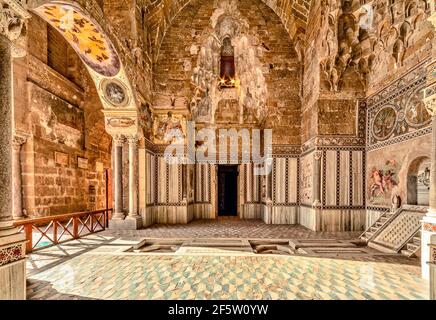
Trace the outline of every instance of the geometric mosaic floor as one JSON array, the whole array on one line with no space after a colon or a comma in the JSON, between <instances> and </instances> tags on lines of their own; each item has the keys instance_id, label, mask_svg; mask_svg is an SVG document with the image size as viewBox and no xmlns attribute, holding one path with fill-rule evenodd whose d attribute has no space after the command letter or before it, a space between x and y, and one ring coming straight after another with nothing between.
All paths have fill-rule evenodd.
<instances>
[{"instance_id":1,"label":"geometric mosaic floor","mask_svg":"<svg viewBox=\"0 0 436 320\"><path fill-rule=\"evenodd\" d=\"M113 238L96 234L83 239L39 251L28 258L28 284L27 293L28 299L348 299L428 299L428 283L420 278L420 267L396 263L345 260L299 256L269 256L236 254L228 256L198 255L138 254L121 252L136 242L120 238Z\"/></svg>"},{"instance_id":2,"label":"geometric mosaic floor","mask_svg":"<svg viewBox=\"0 0 436 320\"><path fill-rule=\"evenodd\" d=\"M362 232L315 232L300 225L278 225L266 224L260 220L219 219L215 220L199 220L193 221L188 224L173 225L157 224L141 230L135 230L115 231L107 230L102 233L106 235L129 237L168 238L239 238L292 239L311 239L324 238L351 239L359 236Z\"/></svg>"}]
</instances>

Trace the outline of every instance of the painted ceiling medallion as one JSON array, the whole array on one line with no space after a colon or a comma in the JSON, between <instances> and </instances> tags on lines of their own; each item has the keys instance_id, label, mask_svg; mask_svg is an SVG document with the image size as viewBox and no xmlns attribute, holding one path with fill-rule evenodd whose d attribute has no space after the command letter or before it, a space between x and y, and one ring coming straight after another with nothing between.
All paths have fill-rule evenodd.
<instances>
[{"instance_id":1,"label":"painted ceiling medallion","mask_svg":"<svg viewBox=\"0 0 436 320\"><path fill-rule=\"evenodd\" d=\"M373 134L375 138L379 140L383 140L388 139L393 132L395 128L397 120L397 113L393 106L386 106L380 110L375 117L372 128Z\"/></svg>"},{"instance_id":2,"label":"painted ceiling medallion","mask_svg":"<svg viewBox=\"0 0 436 320\"><path fill-rule=\"evenodd\" d=\"M110 41L109 41L100 27L94 20L87 16L79 9L73 5L61 3L56 3L52 4L46 4L37 8L35 12L63 35L86 64L93 70L103 76L110 77L117 75L120 70L121 63Z\"/></svg>"},{"instance_id":3,"label":"painted ceiling medallion","mask_svg":"<svg viewBox=\"0 0 436 320\"><path fill-rule=\"evenodd\" d=\"M126 105L128 101L126 90L125 86L120 82L116 80L106 80L102 82L101 90L102 89L105 99L111 104L118 107L121 107Z\"/></svg>"}]
</instances>

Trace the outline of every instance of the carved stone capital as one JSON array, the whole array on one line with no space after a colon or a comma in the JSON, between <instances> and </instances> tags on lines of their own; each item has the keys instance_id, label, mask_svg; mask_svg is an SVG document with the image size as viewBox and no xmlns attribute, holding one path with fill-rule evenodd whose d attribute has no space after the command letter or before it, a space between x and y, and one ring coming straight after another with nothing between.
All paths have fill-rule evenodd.
<instances>
[{"instance_id":1,"label":"carved stone capital","mask_svg":"<svg viewBox=\"0 0 436 320\"><path fill-rule=\"evenodd\" d=\"M322 151L315 151L313 155L314 159L317 161L321 160L323 152L322 154Z\"/></svg>"},{"instance_id":2,"label":"carved stone capital","mask_svg":"<svg viewBox=\"0 0 436 320\"><path fill-rule=\"evenodd\" d=\"M129 145L133 145L136 146L138 145L139 139L137 135L127 135L126 137L128 141Z\"/></svg>"},{"instance_id":3,"label":"carved stone capital","mask_svg":"<svg viewBox=\"0 0 436 320\"><path fill-rule=\"evenodd\" d=\"M25 55L26 51L23 41L25 37L26 32L26 28L25 21L31 17L30 13L27 10L26 0L0 0L0 36L5 36L11 43L13 56L17 57L21 57Z\"/></svg>"},{"instance_id":4,"label":"carved stone capital","mask_svg":"<svg viewBox=\"0 0 436 320\"><path fill-rule=\"evenodd\" d=\"M319 200L315 200L312 205L312 208L315 209L320 209L322 208L322 204Z\"/></svg>"},{"instance_id":5,"label":"carved stone capital","mask_svg":"<svg viewBox=\"0 0 436 320\"><path fill-rule=\"evenodd\" d=\"M122 147L125 141L125 139L124 135L118 134L113 136L113 142L115 147Z\"/></svg>"},{"instance_id":6,"label":"carved stone capital","mask_svg":"<svg viewBox=\"0 0 436 320\"><path fill-rule=\"evenodd\" d=\"M12 149L15 151L19 151L22 145L27 142L27 137L19 135L14 135L12 139Z\"/></svg>"}]
</instances>

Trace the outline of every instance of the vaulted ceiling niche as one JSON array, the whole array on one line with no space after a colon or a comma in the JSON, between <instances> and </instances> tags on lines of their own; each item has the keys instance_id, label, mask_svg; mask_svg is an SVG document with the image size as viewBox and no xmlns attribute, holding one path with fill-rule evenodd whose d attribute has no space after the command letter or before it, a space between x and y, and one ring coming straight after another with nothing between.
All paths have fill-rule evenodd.
<instances>
[{"instance_id":1,"label":"vaulted ceiling niche","mask_svg":"<svg viewBox=\"0 0 436 320\"><path fill-rule=\"evenodd\" d=\"M190 2L174 19L163 40L154 68L154 87L153 108L157 117L161 114L164 119L169 110L184 117L181 121L192 119L201 126L273 128L273 144L300 144L301 101L299 97L301 68L294 45L278 16L260 0L236 0L214 1L196 0Z\"/></svg>"}]
</instances>

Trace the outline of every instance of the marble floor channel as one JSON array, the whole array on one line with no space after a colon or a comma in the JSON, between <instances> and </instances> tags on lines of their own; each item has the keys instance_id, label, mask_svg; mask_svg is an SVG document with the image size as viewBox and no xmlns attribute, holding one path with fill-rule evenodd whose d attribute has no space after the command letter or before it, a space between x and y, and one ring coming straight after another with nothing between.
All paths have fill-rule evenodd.
<instances>
[{"instance_id":1,"label":"marble floor channel","mask_svg":"<svg viewBox=\"0 0 436 320\"><path fill-rule=\"evenodd\" d=\"M28 299L415 299L428 299L428 283L421 279L418 259L406 259L397 255L385 255L365 249L363 253L335 256L311 256L314 251L309 249L310 254L295 253L288 255L273 254L269 255L255 254L249 250L206 250L200 245L201 250L179 250L190 246L185 243L193 243L193 239L184 241L185 245L178 247L179 252L141 252L142 244L136 239L121 237L100 233L57 246L37 251L28 257L28 284L27 295ZM248 240L237 239L247 248ZM297 244L305 241L295 240Z\"/></svg>"}]
</instances>

